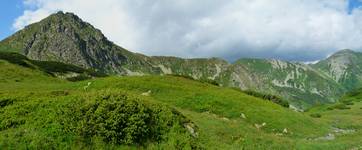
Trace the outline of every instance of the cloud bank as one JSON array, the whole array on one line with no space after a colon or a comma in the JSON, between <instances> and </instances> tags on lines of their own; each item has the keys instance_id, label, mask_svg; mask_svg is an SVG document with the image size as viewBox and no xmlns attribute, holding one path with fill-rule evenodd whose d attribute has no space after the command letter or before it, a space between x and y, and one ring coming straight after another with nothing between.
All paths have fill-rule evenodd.
<instances>
[{"instance_id":1,"label":"cloud bank","mask_svg":"<svg viewBox=\"0 0 362 150\"><path fill-rule=\"evenodd\" d=\"M13 27L18 30L31 23L37 22L48 15L57 11L73 12L78 15L84 20L91 23L97 28L101 29L106 36L117 44L132 51L152 55L169 55L183 57L221 57L232 61L244 57L273 58L298 61L314 61L325 57L338 50L347 48L357 50L362 49L362 8L356 8L349 13L347 0L231 0L227 1L221 0L209 0L205 1L187 0L71 0L25 0L24 4L28 9L24 11L24 14L15 20Z\"/></svg>"}]
</instances>

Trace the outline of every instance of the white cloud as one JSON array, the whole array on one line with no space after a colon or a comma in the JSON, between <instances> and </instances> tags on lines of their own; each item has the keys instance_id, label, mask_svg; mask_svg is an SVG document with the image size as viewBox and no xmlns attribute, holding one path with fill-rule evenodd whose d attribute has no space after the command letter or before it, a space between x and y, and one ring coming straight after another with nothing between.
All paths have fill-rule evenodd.
<instances>
[{"instance_id":1,"label":"white cloud","mask_svg":"<svg viewBox=\"0 0 362 150\"><path fill-rule=\"evenodd\" d=\"M349 48L358 50L362 48L362 11L359 7L348 14L348 1L344 0L233 0L226 1L220 0L197 1L193 0L100 0L25 0L24 4L30 8L14 22L14 28L19 29L26 25L37 21L58 10L73 12L103 31L108 38L118 44L133 51L144 53L150 55L171 55L185 57L207 57L214 56L226 58L232 60L241 57L268 57L302 61L312 61L320 59L339 49Z\"/></svg>"}]
</instances>

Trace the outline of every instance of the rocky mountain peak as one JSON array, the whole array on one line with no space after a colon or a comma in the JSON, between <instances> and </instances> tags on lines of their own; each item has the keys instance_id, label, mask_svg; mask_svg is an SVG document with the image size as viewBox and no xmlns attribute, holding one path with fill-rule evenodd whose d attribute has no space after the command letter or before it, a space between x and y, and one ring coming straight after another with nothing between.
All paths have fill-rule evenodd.
<instances>
[{"instance_id":1,"label":"rocky mountain peak","mask_svg":"<svg viewBox=\"0 0 362 150\"><path fill-rule=\"evenodd\" d=\"M337 51L337 52L333 54L329 57L326 59L328 60L334 59L338 58L338 59L342 58L346 59L350 59L356 55L357 53L358 55L358 53L352 50L348 49L344 49L344 50Z\"/></svg>"},{"instance_id":2,"label":"rocky mountain peak","mask_svg":"<svg viewBox=\"0 0 362 150\"><path fill-rule=\"evenodd\" d=\"M119 65L120 60L124 60L124 57L120 53L125 50L116 46L105 37L100 30L96 29L89 23L85 22L73 13L65 13L60 11L36 23L29 25L3 41L0 44L4 45L8 48L25 55L31 59L47 61L57 61L75 65L86 68L92 68L101 70L104 69L109 69L118 70L114 67Z\"/></svg>"},{"instance_id":3,"label":"rocky mountain peak","mask_svg":"<svg viewBox=\"0 0 362 150\"><path fill-rule=\"evenodd\" d=\"M345 88L350 89L358 88L361 82L360 77L362 74L362 54L348 49L347 49L336 52L332 55L326 59L321 61L314 66L315 67L320 70L324 72L329 76L335 80L337 82L343 85Z\"/></svg>"}]
</instances>

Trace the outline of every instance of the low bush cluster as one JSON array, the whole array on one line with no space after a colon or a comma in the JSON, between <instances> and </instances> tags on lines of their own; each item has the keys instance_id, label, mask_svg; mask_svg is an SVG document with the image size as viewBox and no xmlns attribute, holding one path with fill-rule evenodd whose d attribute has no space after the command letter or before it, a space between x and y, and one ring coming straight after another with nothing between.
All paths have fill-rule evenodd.
<instances>
[{"instance_id":1,"label":"low bush cluster","mask_svg":"<svg viewBox=\"0 0 362 150\"><path fill-rule=\"evenodd\" d=\"M171 74L170 76L180 77L183 78L191 80L196 80L194 78L188 75L176 74Z\"/></svg>"},{"instance_id":2,"label":"low bush cluster","mask_svg":"<svg viewBox=\"0 0 362 150\"><path fill-rule=\"evenodd\" d=\"M73 133L85 138L94 137L99 137L108 143L119 144L144 144L148 142L157 142L163 140L165 136L172 128L176 128L182 130L183 134L188 132L183 126L183 124L189 121L179 113L164 106L156 104L150 104L128 95L124 93L118 93L100 92L104 94L88 96L69 105L68 109L64 109L60 114L67 116L60 119L65 131Z\"/></svg>"},{"instance_id":3,"label":"low bush cluster","mask_svg":"<svg viewBox=\"0 0 362 150\"><path fill-rule=\"evenodd\" d=\"M321 118L322 116L322 115L318 113L313 113L315 114L310 114L311 117L316 118Z\"/></svg>"},{"instance_id":4,"label":"low bush cluster","mask_svg":"<svg viewBox=\"0 0 362 150\"><path fill-rule=\"evenodd\" d=\"M0 98L0 108L5 107L5 106L13 104L13 101L15 100L8 98Z\"/></svg>"},{"instance_id":5,"label":"low bush cluster","mask_svg":"<svg viewBox=\"0 0 362 150\"><path fill-rule=\"evenodd\" d=\"M206 83L211 84L216 86L220 86L220 85L217 81L209 79L196 79L188 75L175 74L171 74L171 76L180 77L191 80L198 81L204 83Z\"/></svg>"},{"instance_id":6,"label":"low bush cluster","mask_svg":"<svg viewBox=\"0 0 362 150\"><path fill-rule=\"evenodd\" d=\"M89 76L98 77L103 77L108 76L104 73L100 72L90 69L85 69L74 65L62 63L61 62L49 61L45 61L31 60L29 59L25 56L17 53L9 52L0 52L0 59L5 60L11 63L19 65L25 67L35 69L36 67L45 72L49 74L53 75L53 73L64 73L73 72L83 74L85 74ZM73 79L69 79L71 80L75 80L79 81L79 80L84 78L84 76L83 76Z\"/></svg>"},{"instance_id":7,"label":"low bush cluster","mask_svg":"<svg viewBox=\"0 0 362 150\"><path fill-rule=\"evenodd\" d=\"M65 78L69 81L74 82L87 80L92 78L92 77L86 74L81 74L73 77Z\"/></svg>"},{"instance_id":8,"label":"low bush cluster","mask_svg":"<svg viewBox=\"0 0 362 150\"><path fill-rule=\"evenodd\" d=\"M338 109L343 110L348 109L352 109L345 104L343 103L337 103L339 104L335 104L327 108L327 110L331 110Z\"/></svg>"},{"instance_id":9,"label":"low bush cluster","mask_svg":"<svg viewBox=\"0 0 362 150\"><path fill-rule=\"evenodd\" d=\"M19 65L25 67L30 68L34 68L27 62L31 61L29 59L22 55L17 53L7 52L0 52L0 59L5 60L11 63Z\"/></svg>"},{"instance_id":10,"label":"low bush cluster","mask_svg":"<svg viewBox=\"0 0 362 150\"><path fill-rule=\"evenodd\" d=\"M343 100L340 102L346 105L353 105L355 104L351 101L353 100Z\"/></svg>"},{"instance_id":11,"label":"low bush cluster","mask_svg":"<svg viewBox=\"0 0 362 150\"><path fill-rule=\"evenodd\" d=\"M255 91L250 90L247 90L243 91L244 93L249 95L252 96L264 99L265 100L266 100L270 101L287 108L289 107L289 102L288 102L277 96L273 95L260 93Z\"/></svg>"}]
</instances>

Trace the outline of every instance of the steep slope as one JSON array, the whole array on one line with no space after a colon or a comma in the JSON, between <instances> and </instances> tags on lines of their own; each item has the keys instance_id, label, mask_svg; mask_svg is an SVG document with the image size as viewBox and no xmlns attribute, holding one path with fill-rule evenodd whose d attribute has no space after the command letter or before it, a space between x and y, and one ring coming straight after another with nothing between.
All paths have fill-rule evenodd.
<instances>
[{"instance_id":1,"label":"steep slope","mask_svg":"<svg viewBox=\"0 0 362 150\"><path fill-rule=\"evenodd\" d=\"M362 53L351 51L353 50L343 50L334 54L325 60L323 60L313 66L315 68L316 68L324 73L347 89L351 90L362 87Z\"/></svg>"},{"instance_id":2,"label":"steep slope","mask_svg":"<svg viewBox=\"0 0 362 150\"><path fill-rule=\"evenodd\" d=\"M292 101L292 104L301 106L305 105L306 106L322 103L335 102L340 95L344 93L344 89L335 82L326 76L324 76L310 66L298 63L287 62L278 60L250 59L240 59L230 67L228 73L230 77L227 81L229 86L235 86L244 89L251 89L280 95Z\"/></svg>"},{"instance_id":3,"label":"steep slope","mask_svg":"<svg viewBox=\"0 0 362 150\"><path fill-rule=\"evenodd\" d=\"M59 12L51 15L38 23L32 24L26 27L0 43L1 50L6 51L12 51L21 53L34 60L53 61L57 61L72 64L86 68L92 68L109 73L126 74L132 70L137 70L143 72L155 72L159 73L159 69L152 67L149 63L144 60L145 56L138 54L132 53L112 43L97 29L85 22L75 15L71 13Z\"/></svg>"}]
</instances>

